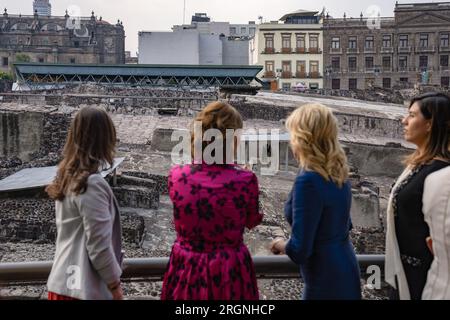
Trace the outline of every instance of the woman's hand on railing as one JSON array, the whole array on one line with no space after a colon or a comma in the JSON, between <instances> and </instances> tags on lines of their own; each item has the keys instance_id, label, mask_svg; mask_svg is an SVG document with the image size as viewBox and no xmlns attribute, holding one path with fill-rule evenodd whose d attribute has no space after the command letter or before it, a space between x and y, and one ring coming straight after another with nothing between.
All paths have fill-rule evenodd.
<instances>
[{"instance_id":1,"label":"woman's hand on railing","mask_svg":"<svg viewBox=\"0 0 450 320\"><path fill-rule=\"evenodd\" d=\"M276 238L271 242L270 249L272 253L277 255L281 254L285 254L286 240L282 238Z\"/></svg>"}]
</instances>

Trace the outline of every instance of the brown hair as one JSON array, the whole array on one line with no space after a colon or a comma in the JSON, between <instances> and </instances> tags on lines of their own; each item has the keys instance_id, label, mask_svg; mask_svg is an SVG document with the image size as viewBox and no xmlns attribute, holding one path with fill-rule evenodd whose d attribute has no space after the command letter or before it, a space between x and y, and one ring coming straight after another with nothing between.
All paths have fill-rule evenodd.
<instances>
[{"instance_id":1,"label":"brown hair","mask_svg":"<svg viewBox=\"0 0 450 320\"><path fill-rule=\"evenodd\" d=\"M77 195L85 192L87 188L87 180L90 175L98 172L100 165L107 163L112 166L116 141L116 131L113 123L110 117L104 110L92 107L84 107L76 115L71 124L63 153L63 159L59 164L56 179L45 189L50 197L55 200L63 200L68 193L72 192Z\"/></svg>"},{"instance_id":2,"label":"brown hair","mask_svg":"<svg viewBox=\"0 0 450 320\"><path fill-rule=\"evenodd\" d=\"M450 160L450 97L443 93L432 92L421 95L414 98L410 101L409 110L416 101L420 106L420 111L426 120L431 120L431 131L425 151L423 154L419 154L418 149L411 155L406 158L405 163L407 165L415 166L427 163L437 157Z\"/></svg>"},{"instance_id":3,"label":"brown hair","mask_svg":"<svg viewBox=\"0 0 450 320\"><path fill-rule=\"evenodd\" d=\"M304 169L314 171L320 174L326 180L335 182L340 188L348 178L349 170L345 153L338 139L338 123L330 108L316 103L304 105L296 109L288 118L286 122L286 127L290 133L291 148L295 157Z\"/></svg>"},{"instance_id":4,"label":"brown hair","mask_svg":"<svg viewBox=\"0 0 450 320\"><path fill-rule=\"evenodd\" d=\"M202 140L202 155L205 148L212 142L203 141L203 136L206 130L211 129L217 129L222 133L223 153L224 158L222 163L226 163L226 148L228 141L226 141L226 130L231 129L235 130L243 128L243 121L239 112L229 104L221 101L217 101L209 104L195 117L191 127L191 154L193 161L195 153L194 153L196 141ZM201 138L194 135L194 125L196 121L201 122L202 130Z\"/></svg>"}]
</instances>

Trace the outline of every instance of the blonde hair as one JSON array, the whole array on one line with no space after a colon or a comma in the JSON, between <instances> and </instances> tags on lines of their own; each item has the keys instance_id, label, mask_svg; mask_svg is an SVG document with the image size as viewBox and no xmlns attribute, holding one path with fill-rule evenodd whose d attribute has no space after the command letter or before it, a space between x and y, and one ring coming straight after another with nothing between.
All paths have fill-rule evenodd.
<instances>
[{"instance_id":1,"label":"blonde hair","mask_svg":"<svg viewBox=\"0 0 450 320\"><path fill-rule=\"evenodd\" d=\"M323 105L319 104L308 104L296 109L288 118L286 122L286 126L290 133L291 147L295 157L304 169L314 171L318 173L327 181L334 181L340 188L348 177L349 170L345 153L338 140L338 129L337 120L330 109Z\"/></svg>"}]
</instances>

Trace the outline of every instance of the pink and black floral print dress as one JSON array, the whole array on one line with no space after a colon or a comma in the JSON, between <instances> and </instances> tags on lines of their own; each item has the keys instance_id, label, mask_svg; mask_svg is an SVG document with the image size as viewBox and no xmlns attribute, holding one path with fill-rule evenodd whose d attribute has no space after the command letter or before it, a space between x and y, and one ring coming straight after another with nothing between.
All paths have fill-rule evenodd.
<instances>
[{"instance_id":1,"label":"pink and black floral print dress","mask_svg":"<svg viewBox=\"0 0 450 320\"><path fill-rule=\"evenodd\" d=\"M169 194L174 206L174 221L177 237L173 246L167 270L164 279L161 300L255 300L259 298L255 272L251 256L243 240L243 234L246 227L250 229L258 225L262 220L258 202L259 193L258 182L254 173L240 168L234 165L221 165L191 164L193 165L177 166L171 169L168 179Z\"/></svg>"}]
</instances>

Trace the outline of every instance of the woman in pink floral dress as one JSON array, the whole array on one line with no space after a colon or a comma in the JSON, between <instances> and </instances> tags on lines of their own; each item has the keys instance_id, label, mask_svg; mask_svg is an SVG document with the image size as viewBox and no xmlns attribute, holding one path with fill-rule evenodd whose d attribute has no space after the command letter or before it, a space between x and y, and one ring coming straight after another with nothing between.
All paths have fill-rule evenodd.
<instances>
[{"instance_id":1,"label":"woman in pink floral dress","mask_svg":"<svg viewBox=\"0 0 450 320\"><path fill-rule=\"evenodd\" d=\"M252 257L242 240L245 227L250 229L258 225L263 218L259 211L258 199L259 193L258 182L255 174L232 164L208 164L204 163L176 166L171 169L168 179L169 194L174 206L174 220L177 236L173 246L167 270L164 279L161 299L166 300L257 300L259 297ZM226 129L242 129L242 120L240 114L230 105L220 102L215 102L207 106L195 119L201 121L203 131L213 127L224 133ZM203 151L207 144L203 143Z\"/></svg>"}]
</instances>

